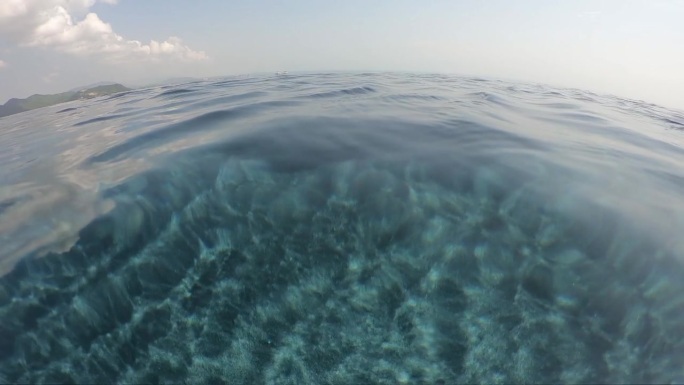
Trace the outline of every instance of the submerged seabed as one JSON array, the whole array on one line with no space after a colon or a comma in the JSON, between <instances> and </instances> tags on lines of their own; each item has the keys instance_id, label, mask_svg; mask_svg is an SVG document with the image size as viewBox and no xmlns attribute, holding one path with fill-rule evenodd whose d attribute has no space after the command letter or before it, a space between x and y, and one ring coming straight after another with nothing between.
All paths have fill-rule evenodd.
<instances>
[{"instance_id":1,"label":"submerged seabed","mask_svg":"<svg viewBox=\"0 0 684 385\"><path fill-rule=\"evenodd\" d=\"M342 152L327 139L337 131L308 131L307 146L295 141L274 142L274 130L182 153L173 163L136 174L104 192L102 198L114 202L114 208L79 231L77 243L66 252L53 252L41 258L24 258L0 282L0 383L58 383L395 384L550 382L578 383L673 382L684 380L684 278L678 246L646 232L634 214L616 211L616 204L593 198L581 172L547 160L516 155L513 138L464 121L422 128L427 139L418 140L411 149L356 151L348 145ZM472 137L480 133L498 145L482 149ZM95 158L95 162L118 155L119 146ZM309 121L288 121L288 126L317 126ZM522 139L518 148L536 147ZM401 141L394 131L386 140ZM476 146L471 152L455 143ZM343 147L350 142L332 140Z\"/></svg>"}]
</instances>

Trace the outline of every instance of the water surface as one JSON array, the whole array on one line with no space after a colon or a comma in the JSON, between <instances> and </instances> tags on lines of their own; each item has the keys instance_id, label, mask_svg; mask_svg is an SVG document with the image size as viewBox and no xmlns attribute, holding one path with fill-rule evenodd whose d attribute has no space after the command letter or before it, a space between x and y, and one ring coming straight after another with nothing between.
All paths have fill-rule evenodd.
<instances>
[{"instance_id":1,"label":"water surface","mask_svg":"<svg viewBox=\"0 0 684 385\"><path fill-rule=\"evenodd\" d=\"M372 384L681 382L684 378L684 181L684 113L645 103L577 90L452 76L401 74L305 74L299 75L228 78L137 90L108 97L53 106L0 119L0 383L161 383Z\"/></svg>"}]
</instances>

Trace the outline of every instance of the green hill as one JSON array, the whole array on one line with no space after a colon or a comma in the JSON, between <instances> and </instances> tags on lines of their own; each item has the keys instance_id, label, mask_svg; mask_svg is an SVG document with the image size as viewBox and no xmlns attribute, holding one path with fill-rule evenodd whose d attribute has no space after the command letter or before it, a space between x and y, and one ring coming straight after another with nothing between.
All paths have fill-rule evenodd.
<instances>
[{"instance_id":1,"label":"green hill","mask_svg":"<svg viewBox=\"0 0 684 385\"><path fill-rule=\"evenodd\" d=\"M0 107L0 117L6 116L34 109L71 101L83 99L88 99L130 90L130 89L120 84L111 84L107 85L102 85L90 88L50 95L33 95L25 99L19 99L13 98Z\"/></svg>"}]
</instances>

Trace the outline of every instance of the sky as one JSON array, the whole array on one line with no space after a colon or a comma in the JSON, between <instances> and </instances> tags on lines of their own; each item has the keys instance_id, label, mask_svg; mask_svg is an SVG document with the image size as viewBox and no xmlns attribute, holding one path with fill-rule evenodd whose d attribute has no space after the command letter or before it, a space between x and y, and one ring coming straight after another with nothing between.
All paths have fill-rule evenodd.
<instances>
[{"instance_id":1,"label":"sky","mask_svg":"<svg viewBox=\"0 0 684 385\"><path fill-rule=\"evenodd\" d=\"M199 0L0 0L0 104L12 97L24 98L36 93L55 93L103 81L119 82L134 87L178 77L208 77L281 71L403 71L444 73L524 81L591 90L684 110L684 0L434 0L422 1L392 0L316 0L253 0L247 1Z\"/></svg>"}]
</instances>

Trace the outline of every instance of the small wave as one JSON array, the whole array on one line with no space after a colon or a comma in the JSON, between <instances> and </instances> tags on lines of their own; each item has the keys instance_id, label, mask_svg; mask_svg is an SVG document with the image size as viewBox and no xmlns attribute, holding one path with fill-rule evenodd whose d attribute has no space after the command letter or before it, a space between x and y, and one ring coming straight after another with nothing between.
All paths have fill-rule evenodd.
<instances>
[{"instance_id":1,"label":"small wave","mask_svg":"<svg viewBox=\"0 0 684 385\"><path fill-rule=\"evenodd\" d=\"M581 105L568 103L562 103L558 102L556 103L536 103L536 106L537 105L554 109L573 110L579 109Z\"/></svg>"},{"instance_id":2,"label":"small wave","mask_svg":"<svg viewBox=\"0 0 684 385\"><path fill-rule=\"evenodd\" d=\"M669 118L663 118L663 121L668 124L672 125L672 128L680 130L684 130L684 118L678 119L677 120Z\"/></svg>"},{"instance_id":3,"label":"small wave","mask_svg":"<svg viewBox=\"0 0 684 385\"><path fill-rule=\"evenodd\" d=\"M110 115L102 116L90 119L80 122L74 123L73 126L76 127L95 123L100 122L117 119L123 116L124 115L117 114L114 114Z\"/></svg>"},{"instance_id":4,"label":"small wave","mask_svg":"<svg viewBox=\"0 0 684 385\"><path fill-rule=\"evenodd\" d=\"M109 96L102 100L110 100L117 99L125 97L129 95L140 93L140 91L134 90L132 91L126 91L114 94L114 95Z\"/></svg>"},{"instance_id":5,"label":"small wave","mask_svg":"<svg viewBox=\"0 0 684 385\"><path fill-rule=\"evenodd\" d=\"M190 134L198 134L203 131L224 128L226 123L252 116L258 113L265 113L269 108L276 107L292 106L295 103L281 101L263 102L228 109L209 112L178 123L159 128L154 131L145 133L134 137L120 144L111 147L105 151L88 159L86 163L93 163L108 162L121 157L129 153L134 150L160 144L159 142L165 142L175 138Z\"/></svg>"},{"instance_id":6,"label":"small wave","mask_svg":"<svg viewBox=\"0 0 684 385\"><path fill-rule=\"evenodd\" d=\"M609 122L608 120L592 114L587 113L575 112L570 113L562 113L557 116L570 119L576 121L590 122L595 123L606 124Z\"/></svg>"},{"instance_id":7,"label":"small wave","mask_svg":"<svg viewBox=\"0 0 684 385\"><path fill-rule=\"evenodd\" d=\"M258 100L264 97L269 93L262 91L250 91L248 92L244 92L223 96L218 96L206 101L200 102L204 105L222 105L231 104L237 102L242 102L249 99L254 99Z\"/></svg>"},{"instance_id":8,"label":"small wave","mask_svg":"<svg viewBox=\"0 0 684 385\"><path fill-rule=\"evenodd\" d=\"M510 104L505 97L489 92L473 92L475 93L470 93L465 96L476 100L481 101L491 102L495 104L504 105L508 106Z\"/></svg>"},{"instance_id":9,"label":"small wave","mask_svg":"<svg viewBox=\"0 0 684 385\"><path fill-rule=\"evenodd\" d=\"M316 93L308 96L308 97L313 98L333 98L341 96L350 95L362 95L369 94L377 92L375 88L368 86L361 87L357 87L332 91L320 93Z\"/></svg>"},{"instance_id":10,"label":"small wave","mask_svg":"<svg viewBox=\"0 0 684 385\"><path fill-rule=\"evenodd\" d=\"M18 199L8 199L10 200L0 201L0 216L8 209L18 202L20 200Z\"/></svg>"},{"instance_id":11,"label":"small wave","mask_svg":"<svg viewBox=\"0 0 684 385\"><path fill-rule=\"evenodd\" d=\"M56 112L59 113L63 113L77 110L77 108L73 107L69 108L63 109L59 111Z\"/></svg>"},{"instance_id":12,"label":"small wave","mask_svg":"<svg viewBox=\"0 0 684 385\"><path fill-rule=\"evenodd\" d=\"M176 95L181 94L186 94L190 93L197 92L197 90L187 89L174 89L162 92L155 97L160 97Z\"/></svg>"},{"instance_id":13,"label":"small wave","mask_svg":"<svg viewBox=\"0 0 684 385\"><path fill-rule=\"evenodd\" d=\"M388 100L401 101L411 101L415 100L430 101L442 101L447 99L440 96L435 95L419 94L398 94L396 95L391 95L384 98Z\"/></svg>"}]
</instances>

